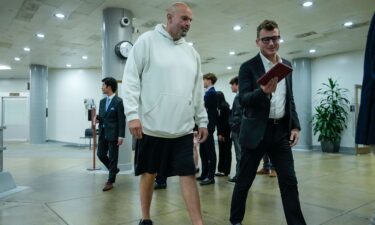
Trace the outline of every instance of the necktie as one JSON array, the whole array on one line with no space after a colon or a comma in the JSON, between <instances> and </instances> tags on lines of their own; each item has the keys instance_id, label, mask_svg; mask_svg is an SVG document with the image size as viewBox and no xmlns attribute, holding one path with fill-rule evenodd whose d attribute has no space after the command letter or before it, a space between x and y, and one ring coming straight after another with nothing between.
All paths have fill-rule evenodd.
<instances>
[{"instance_id":1,"label":"necktie","mask_svg":"<svg viewBox=\"0 0 375 225\"><path fill-rule=\"evenodd\" d=\"M107 97L106 104L106 111L108 111L108 107L110 103L110 99L111 98Z\"/></svg>"}]
</instances>

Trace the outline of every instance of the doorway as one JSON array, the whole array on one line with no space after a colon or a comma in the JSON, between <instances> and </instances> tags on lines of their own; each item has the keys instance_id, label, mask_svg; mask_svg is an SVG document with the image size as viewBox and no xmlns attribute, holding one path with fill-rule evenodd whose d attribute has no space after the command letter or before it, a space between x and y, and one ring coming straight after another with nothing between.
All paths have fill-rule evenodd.
<instances>
[{"instance_id":1,"label":"doorway","mask_svg":"<svg viewBox=\"0 0 375 225\"><path fill-rule=\"evenodd\" d=\"M29 120L28 101L28 97L11 97L5 96L1 98L1 122L6 128L4 131L4 141L27 141L29 138Z\"/></svg>"}]
</instances>

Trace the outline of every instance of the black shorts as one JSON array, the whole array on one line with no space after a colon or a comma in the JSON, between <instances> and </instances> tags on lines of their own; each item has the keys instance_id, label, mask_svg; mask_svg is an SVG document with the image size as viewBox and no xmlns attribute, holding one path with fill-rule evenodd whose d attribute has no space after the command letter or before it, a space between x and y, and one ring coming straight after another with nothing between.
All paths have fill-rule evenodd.
<instances>
[{"instance_id":1,"label":"black shorts","mask_svg":"<svg viewBox=\"0 0 375 225\"><path fill-rule=\"evenodd\" d=\"M166 177L178 175L179 176L187 176L195 174L195 165L193 157L193 134L189 134L178 138L162 138L150 136L143 134L143 138L138 140L135 152L134 165L136 176L146 173L154 174L155 173Z\"/></svg>"}]
</instances>

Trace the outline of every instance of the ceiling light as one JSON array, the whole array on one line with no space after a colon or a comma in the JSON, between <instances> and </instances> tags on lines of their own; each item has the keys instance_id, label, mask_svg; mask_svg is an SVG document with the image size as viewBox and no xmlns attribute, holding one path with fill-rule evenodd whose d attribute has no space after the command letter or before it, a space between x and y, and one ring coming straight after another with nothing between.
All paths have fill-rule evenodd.
<instances>
[{"instance_id":1,"label":"ceiling light","mask_svg":"<svg viewBox=\"0 0 375 225\"><path fill-rule=\"evenodd\" d=\"M233 67L229 66L228 65L227 70L231 70L232 68Z\"/></svg>"},{"instance_id":2,"label":"ceiling light","mask_svg":"<svg viewBox=\"0 0 375 225\"><path fill-rule=\"evenodd\" d=\"M87 60L89 58L86 56L82 56L82 59Z\"/></svg>"},{"instance_id":3,"label":"ceiling light","mask_svg":"<svg viewBox=\"0 0 375 225\"><path fill-rule=\"evenodd\" d=\"M45 35L41 33L37 33L36 36L39 38L45 38Z\"/></svg>"},{"instance_id":4,"label":"ceiling light","mask_svg":"<svg viewBox=\"0 0 375 225\"><path fill-rule=\"evenodd\" d=\"M311 54L316 53L316 50L315 49L311 49L310 48L309 53L313 53Z\"/></svg>"},{"instance_id":5,"label":"ceiling light","mask_svg":"<svg viewBox=\"0 0 375 225\"><path fill-rule=\"evenodd\" d=\"M192 42L188 42L188 45L193 46L195 44Z\"/></svg>"},{"instance_id":6,"label":"ceiling light","mask_svg":"<svg viewBox=\"0 0 375 225\"><path fill-rule=\"evenodd\" d=\"M235 55L235 52L234 51L230 51L229 54L230 55Z\"/></svg>"},{"instance_id":7,"label":"ceiling light","mask_svg":"<svg viewBox=\"0 0 375 225\"><path fill-rule=\"evenodd\" d=\"M9 70L12 68L10 66L4 65L0 65L0 70Z\"/></svg>"},{"instance_id":8,"label":"ceiling light","mask_svg":"<svg viewBox=\"0 0 375 225\"><path fill-rule=\"evenodd\" d=\"M71 64L66 64L66 67L70 68L71 66Z\"/></svg>"},{"instance_id":9,"label":"ceiling light","mask_svg":"<svg viewBox=\"0 0 375 225\"><path fill-rule=\"evenodd\" d=\"M306 1L301 5L304 7L309 7L313 5L313 2L311 1Z\"/></svg>"},{"instance_id":10,"label":"ceiling light","mask_svg":"<svg viewBox=\"0 0 375 225\"><path fill-rule=\"evenodd\" d=\"M28 47L24 47L24 51L29 52L32 50Z\"/></svg>"},{"instance_id":11,"label":"ceiling light","mask_svg":"<svg viewBox=\"0 0 375 225\"><path fill-rule=\"evenodd\" d=\"M242 29L243 28L239 25L235 25L233 28L234 31L238 31Z\"/></svg>"},{"instance_id":12,"label":"ceiling light","mask_svg":"<svg viewBox=\"0 0 375 225\"><path fill-rule=\"evenodd\" d=\"M345 22L344 25L346 27L351 27L353 24L353 22L349 21L347 22Z\"/></svg>"},{"instance_id":13,"label":"ceiling light","mask_svg":"<svg viewBox=\"0 0 375 225\"><path fill-rule=\"evenodd\" d=\"M64 19L65 17L65 15L61 13L58 13L54 14L54 16L60 19Z\"/></svg>"},{"instance_id":14,"label":"ceiling light","mask_svg":"<svg viewBox=\"0 0 375 225\"><path fill-rule=\"evenodd\" d=\"M280 39L280 43L284 43L284 40L282 39Z\"/></svg>"},{"instance_id":15,"label":"ceiling light","mask_svg":"<svg viewBox=\"0 0 375 225\"><path fill-rule=\"evenodd\" d=\"M22 60L18 57L15 57L14 59L15 61L19 61Z\"/></svg>"}]
</instances>

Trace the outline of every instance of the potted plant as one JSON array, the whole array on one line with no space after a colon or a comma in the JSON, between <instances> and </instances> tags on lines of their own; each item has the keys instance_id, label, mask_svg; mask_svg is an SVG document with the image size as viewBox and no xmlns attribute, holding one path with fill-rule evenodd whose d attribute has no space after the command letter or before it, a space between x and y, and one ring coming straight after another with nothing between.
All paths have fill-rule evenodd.
<instances>
[{"instance_id":1,"label":"potted plant","mask_svg":"<svg viewBox=\"0 0 375 225\"><path fill-rule=\"evenodd\" d=\"M314 135L319 134L318 139L321 143L321 147L323 152L338 152L339 150L341 138L341 134L344 129L347 128L346 122L347 122L349 103L350 103L345 93L348 92L348 89L339 87L338 81L329 78L327 83L323 83L323 88L318 89L317 94L322 97L319 105L315 107L315 113L312 120L313 130Z\"/></svg>"}]
</instances>

